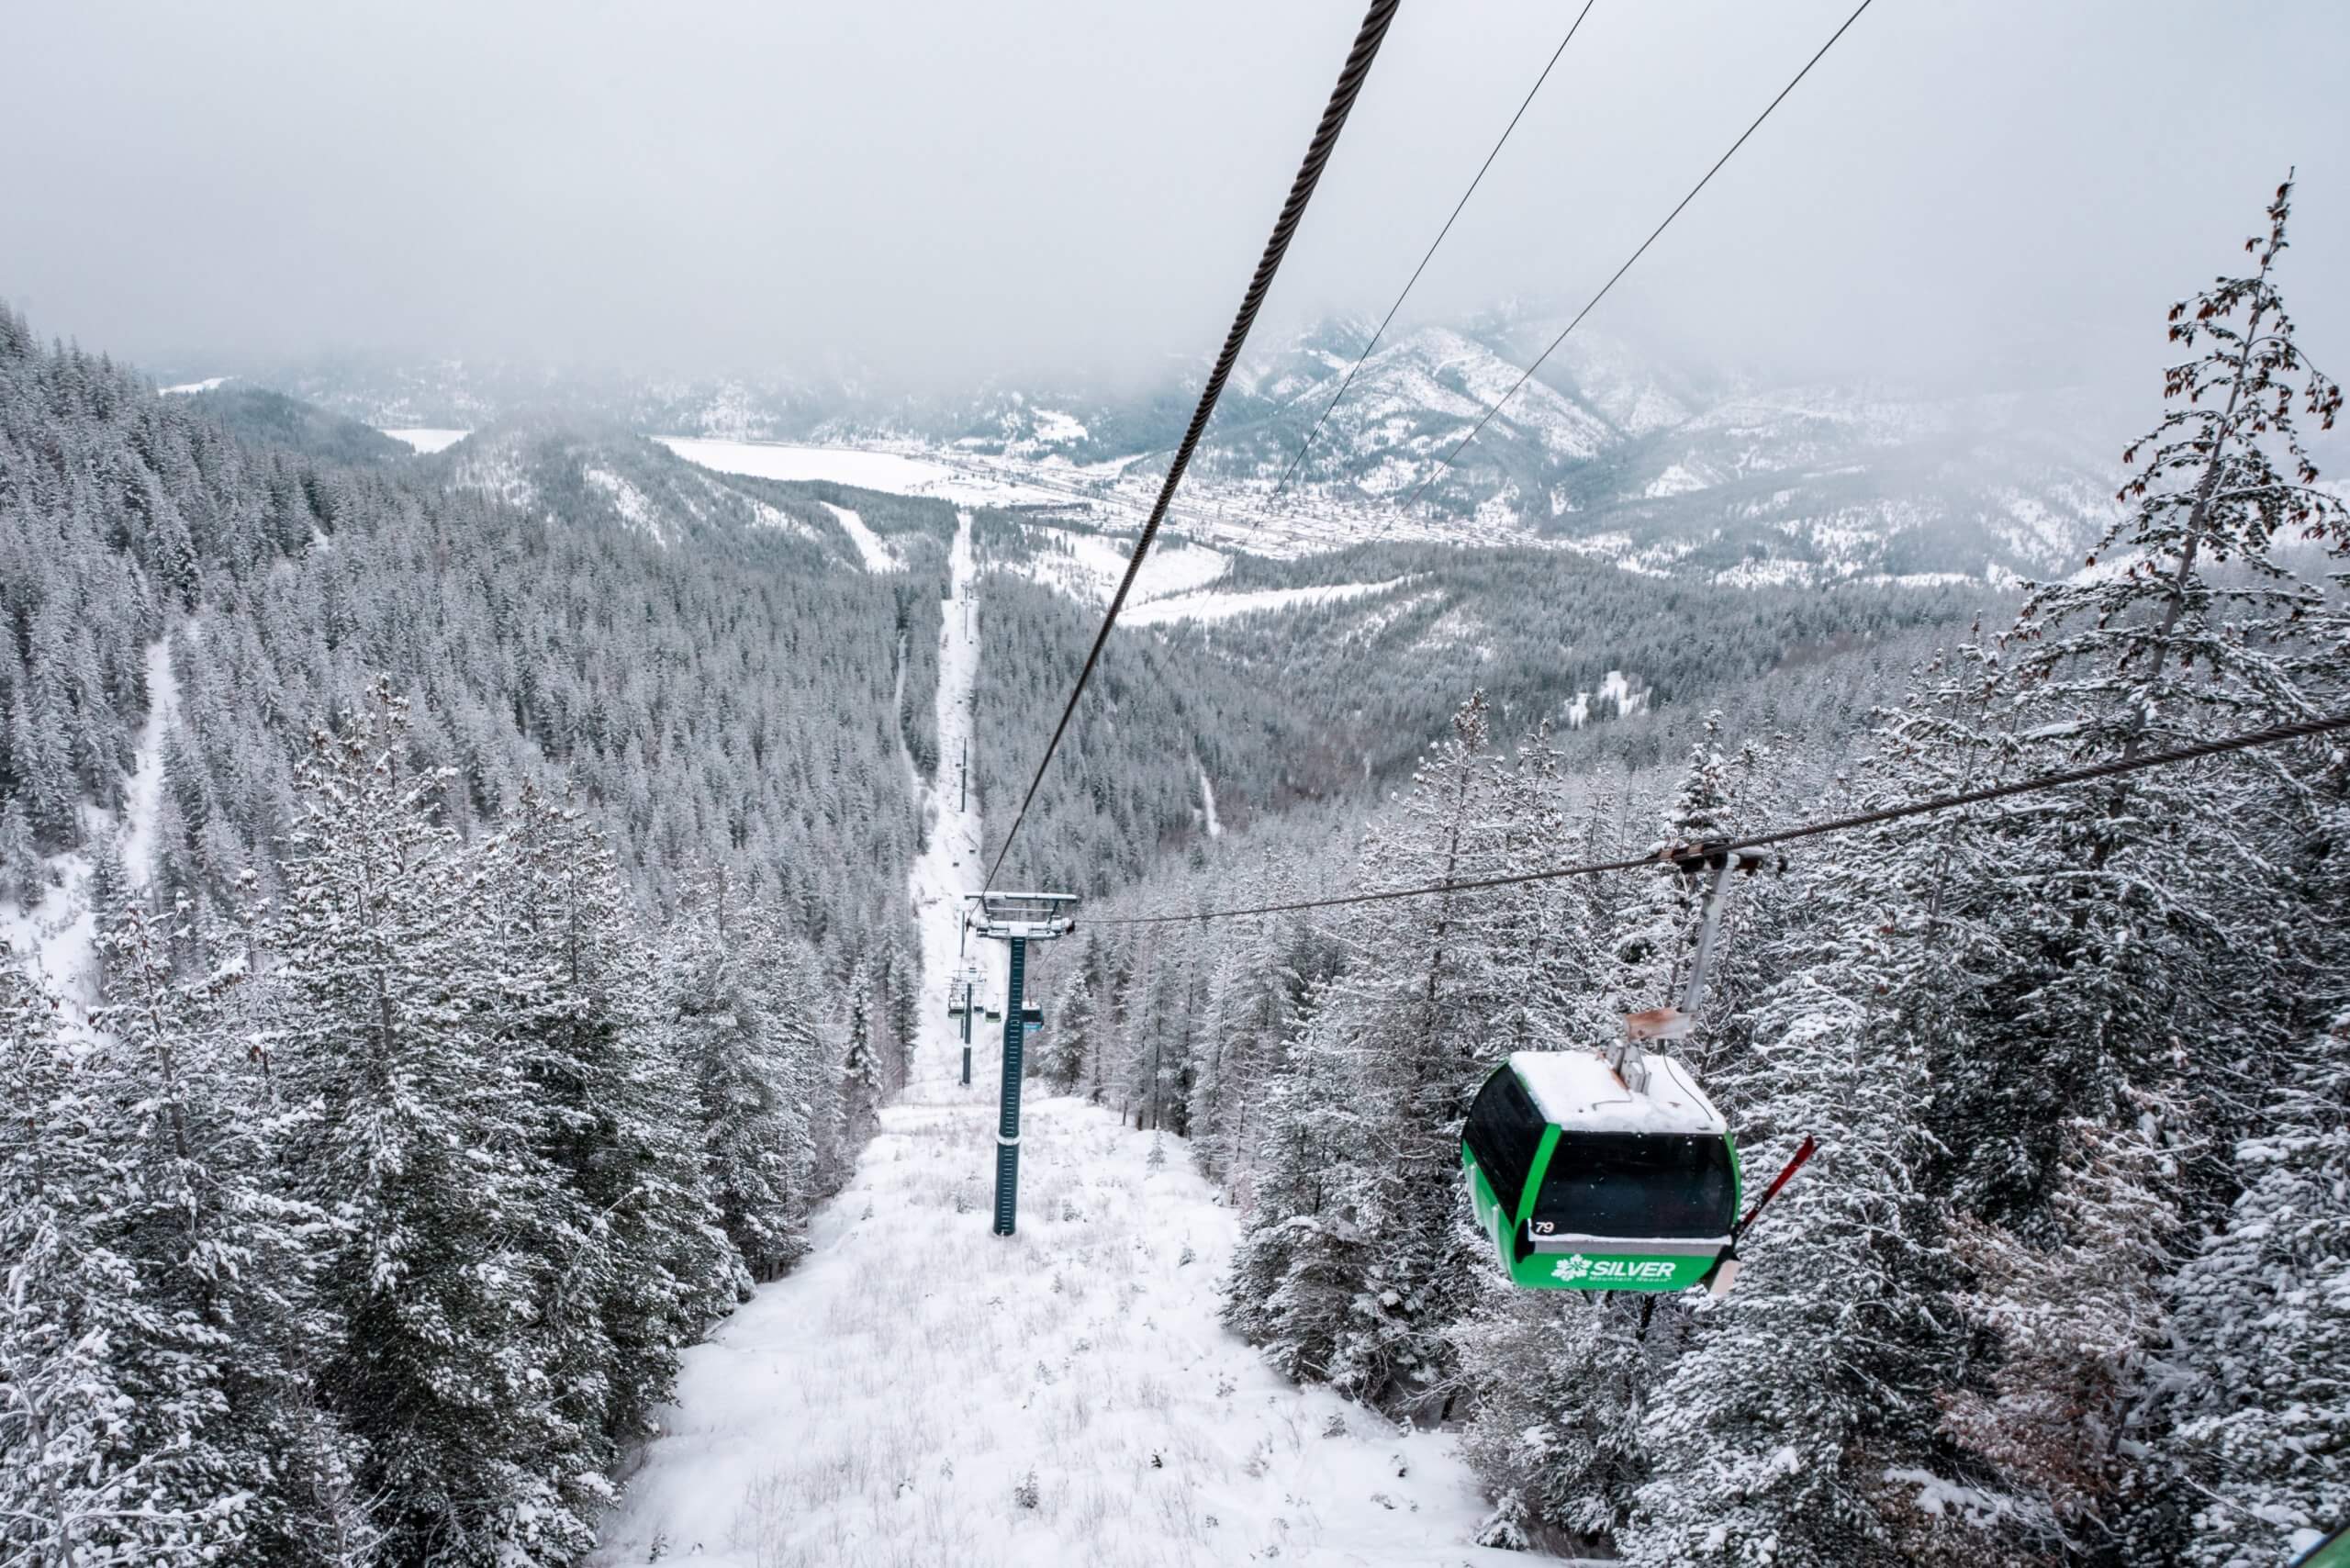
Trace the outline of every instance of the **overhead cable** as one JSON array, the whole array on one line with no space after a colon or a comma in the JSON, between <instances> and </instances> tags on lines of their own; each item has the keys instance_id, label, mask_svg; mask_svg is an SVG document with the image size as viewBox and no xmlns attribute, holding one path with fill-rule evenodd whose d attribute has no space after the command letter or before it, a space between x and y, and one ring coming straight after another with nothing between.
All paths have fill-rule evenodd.
<instances>
[{"instance_id":1,"label":"overhead cable","mask_svg":"<svg viewBox=\"0 0 2350 1568\"><path fill-rule=\"evenodd\" d=\"M1472 442L1660 237L1868 8L1873 0L1863 0L1669 213L1502 396L1488 408L1474 427L1457 443L1402 504L1406 512L1438 478L1449 471L1466 446Z\"/></svg>"},{"instance_id":2,"label":"overhead cable","mask_svg":"<svg viewBox=\"0 0 2350 1568\"><path fill-rule=\"evenodd\" d=\"M2164 752L2143 754L2055 773L1810 823L1705 846L1707 854L1733 854L2142 771L2350 729L2350 713L2293 722ZM1337 896L1200 911L1091 918L1095 924L1156 924L1329 909L1456 893L1485 891L1580 877L1673 865L1690 846L1668 846L1663 852L1628 858Z\"/></svg>"},{"instance_id":3,"label":"overhead cable","mask_svg":"<svg viewBox=\"0 0 2350 1568\"><path fill-rule=\"evenodd\" d=\"M1404 286L1299 446L1265 504L1269 507L1278 500L1296 473L1326 421L1348 392L1482 181L1592 9L1595 0L1587 0L1558 47L1550 58ZM1263 520L1260 512L1250 532Z\"/></svg>"},{"instance_id":4,"label":"overhead cable","mask_svg":"<svg viewBox=\"0 0 2350 1568\"><path fill-rule=\"evenodd\" d=\"M1400 0L1371 1L1189 424L1072 689L984 883L990 888L1005 862L1178 488L1400 4Z\"/></svg>"}]
</instances>

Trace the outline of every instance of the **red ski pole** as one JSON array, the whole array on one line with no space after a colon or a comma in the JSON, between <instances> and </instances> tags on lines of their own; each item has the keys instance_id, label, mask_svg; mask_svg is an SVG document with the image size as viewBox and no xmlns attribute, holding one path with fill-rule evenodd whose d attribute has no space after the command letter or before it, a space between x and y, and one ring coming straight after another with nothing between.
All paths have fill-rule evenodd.
<instances>
[{"instance_id":1,"label":"red ski pole","mask_svg":"<svg viewBox=\"0 0 2350 1568\"><path fill-rule=\"evenodd\" d=\"M1732 1245L1753 1224L1762 1210L1816 1151L1817 1145L1815 1137L1807 1136L1791 1159L1741 1219L1738 1222L1731 1234Z\"/></svg>"}]
</instances>

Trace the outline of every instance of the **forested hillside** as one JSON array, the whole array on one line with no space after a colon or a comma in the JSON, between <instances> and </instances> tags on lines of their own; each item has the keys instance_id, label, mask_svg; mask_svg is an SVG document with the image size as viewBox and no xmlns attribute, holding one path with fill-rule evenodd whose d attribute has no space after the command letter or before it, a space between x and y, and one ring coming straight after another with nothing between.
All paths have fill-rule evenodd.
<instances>
[{"instance_id":1,"label":"forested hillside","mask_svg":"<svg viewBox=\"0 0 2350 1568\"><path fill-rule=\"evenodd\" d=\"M1120 628L1103 654L1097 695L1080 714L1033 807L1038 831L1018 844L1005 875L1015 882L1105 894L1207 834L1205 778L1224 826L1239 826L1304 803L1363 805L1407 780L1424 748L1443 734L1462 690L1480 687L1508 730L1583 731L1567 744L1584 765L1655 762L1665 735L1702 716L1702 701L1753 704L1767 723L1806 719L1839 736L1866 715L1852 687L1881 694L1885 649L1963 624L1993 593L1854 584L1841 590L1743 589L1657 580L1558 552L1380 545L1288 562L1234 552L1214 592L1235 596L1346 585L1349 595L1268 611ZM980 745L974 777L990 810L990 846L1001 841L1100 621L1097 609L1033 581L1035 559L1054 541L1094 536L983 510L976 514L990 643L979 684Z\"/></svg>"},{"instance_id":2,"label":"forested hillside","mask_svg":"<svg viewBox=\"0 0 2350 1568\"><path fill-rule=\"evenodd\" d=\"M0 960L0 1541L28 1561L155 1564L567 1561L579 1554L684 1347L750 1285L791 1265L810 1207L841 1183L911 1043L913 976L903 879L919 831L898 689L912 650L935 662L935 575L841 567L837 530L762 525L755 498L721 490L687 550L637 524L626 474L700 482L656 448L603 455L592 438L539 456L530 494L432 483L426 465L342 465L347 431L270 410L263 447L98 355L40 345L20 317L0 317L0 925L24 948Z\"/></svg>"},{"instance_id":3,"label":"forested hillside","mask_svg":"<svg viewBox=\"0 0 2350 1568\"><path fill-rule=\"evenodd\" d=\"M1561 742L1472 693L1404 796L1360 828L1342 813L1210 846L1096 907L1053 998L1037 1070L1050 1081L1179 1134L1250 1220L1225 1288L1225 1317L1283 1370L1408 1419L1453 1420L1497 1501L1487 1542L1615 1551L1635 1563L2286 1562L2349 1513L2350 1327L2350 748L2330 736L1789 846L1785 870L1740 885L1727 955L1689 1053L1745 1148L1749 1195L1808 1135L1821 1149L1743 1246L1746 1268L1727 1299L1510 1289L1459 1193L1461 1119L1486 1070L1509 1049L1596 1049L1622 1032L1621 1014L1671 1000L1695 931L1695 901L1663 869L1233 920L1124 924L1123 918L1416 886L1629 856L2115 759L2350 710L2350 579L2288 568L2350 552L2350 512L2311 466L2298 428L2332 425L2342 393L2300 359L2270 269L2283 245L2284 192L2248 277L2222 282L2174 312L2167 407L2114 477L2128 513L2098 547L2107 575L2037 586L2013 617L1921 656L1859 734L1743 711L1662 767L1582 767Z\"/></svg>"}]
</instances>

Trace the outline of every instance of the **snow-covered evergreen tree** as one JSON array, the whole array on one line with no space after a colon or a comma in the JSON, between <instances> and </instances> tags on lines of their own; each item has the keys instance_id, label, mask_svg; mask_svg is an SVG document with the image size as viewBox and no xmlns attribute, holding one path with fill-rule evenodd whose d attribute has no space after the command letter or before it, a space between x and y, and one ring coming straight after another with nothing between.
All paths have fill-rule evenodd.
<instances>
[{"instance_id":1,"label":"snow-covered evergreen tree","mask_svg":"<svg viewBox=\"0 0 2350 1568\"><path fill-rule=\"evenodd\" d=\"M1039 1053L1038 1072L1060 1093L1075 1092L1086 1077L1090 1054L1099 1047L1092 961L1094 955L1090 936L1084 955L1057 988L1044 1025L1043 1051Z\"/></svg>"},{"instance_id":2,"label":"snow-covered evergreen tree","mask_svg":"<svg viewBox=\"0 0 2350 1568\"><path fill-rule=\"evenodd\" d=\"M116 1106L95 1092L79 1047L63 1037L55 1000L18 974L0 945L0 1544L28 1564L194 1567L239 1533L240 1502L224 1495L188 1501L194 1489L161 1469L171 1455L142 1449L142 1429L196 1414L141 1410L142 1383L166 1370L157 1353L174 1338L167 1312L143 1292L135 1259L121 1250L123 1212L137 1196Z\"/></svg>"},{"instance_id":3,"label":"snow-covered evergreen tree","mask_svg":"<svg viewBox=\"0 0 2350 1568\"><path fill-rule=\"evenodd\" d=\"M1328 1380L1335 1366L1351 1298L1359 1288L1362 1234L1340 1206L1346 1162L1366 1132L1340 1050L1317 1034L1318 998L1308 998L1290 1053L1290 1069L1270 1091L1252 1210L1225 1281L1223 1321L1261 1349L1270 1365L1294 1380Z\"/></svg>"},{"instance_id":4,"label":"snow-covered evergreen tree","mask_svg":"<svg viewBox=\"0 0 2350 1568\"><path fill-rule=\"evenodd\" d=\"M239 1041L241 965L186 985L173 976L168 938L136 908L124 909L105 938L113 1002L93 1017L106 1036L86 1064L94 1087L111 1105L128 1190L112 1219L118 1248L137 1263L140 1300L153 1314L153 1339L116 1346L136 1400L129 1441L173 1513L215 1520L207 1562L328 1564L357 1561L374 1546L375 1528L352 1495L354 1451L334 1417L318 1407L312 1383L335 1326L317 1297L315 1237L331 1226L325 1210L282 1193L277 1167L285 1121L252 1055Z\"/></svg>"},{"instance_id":5,"label":"snow-covered evergreen tree","mask_svg":"<svg viewBox=\"0 0 2350 1568\"><path fill-rule=\"evenodd\" d=\"M871 972L861 960L852 971L848 991L844 1045L841 1048L836 1131L839 1147L851 1160L878 1127L880 1105L887 1093L886 1059L878 1042Z\"/></svg>"},{"instance_id":6,"label":"snow-covered evergreen tree","mask_svg":"<svg viewBox=\"0 0 2350 1568\"><path fill-rule=\"evenodd\" d=\"M818 1063L833 1059L821 1042L817 999L800 954L749 913L728 908L725 879L714 875L704 882L705 895L674 924L665 946L658 1013L664 1049L691 1073L699 1112L706 1189L725 1231L754 1278L773 1278L805 1252L804 1215L819 1150L807 1091Z\"/></svg>"},{"instance_id":7,"label":"snow-covered evergreen tree","mask_svg":"<svg viewBox=\"0 0 2350 1568\"><path fill-rule=\"evenodd\" d=\"M675 1379L680 1351L748 1285L707 1186L692 1081L656 1026L654 962L626 921L622 889L605 841L576 808L526 786L487 854L485 904L497 922L505 994L502 1049L528 1081L537 1149L563 1185L533 1242L555 1284L545 1316L568 1416L580 1427L588 1468L607 1471Z\"/></svg>"},{"instance_id":8,"label":"snow-covered evergreen tree","mask_svg":"<svg viewBox=\"0 0 2350 1568\"><path fill-rule=\"evenodd\" d=\"M285 1156L294 1194L336 1220L318 1283L337 1328L319 1379L328 1405L363 1445L363 1492L382 1496L378 1517L392 1557L461 1562L559 1561L586 1548L604 1487L577 1466L578 1428L547 1380L543 1302L555 1282L523 1239L544 1229L560 1191L537 1148L527 1080L496 1046L505 1003L487 924L449 834L431 815L437 779L411 776L403 765L406 704L381 683L369 708L337 734L319 734L304 772L303 815L268 944L278 966L268 980L274 1074L294 1114Z\"/></svg>"},{"instance_id":9,"label":"snow-covered evergreen tree","mask_svg":"<svg viewBox=\"0 0 2350 1568\"><path fill-rule=\"evenodd\" d=\"M2232 1154L2243 1187L2223 1224L2177 1276L2177 1372L2189 1380L2175 1415L2186 1462L2198 1488L2187 1560L2208 1568L2284 1561L2314 1534L2350 1518L2350 1014L2344 1014L2308 1045L2272 1062L2259 1133L2238 1141Z\"/></svg>"},{"instance_id":10,"label":"snow-covered evergreen tree","mask_svg":"<svg viewBox=\"0 0 2350 1568\"><path fill-rule=\"evenodd\" d=\"M1659 1310L1686 1340L1645 1400L1639 1435L1649 1469L1617 1542L1634 1562L1765 1562L1787 1565L1905 1562L1925 1552L1925 1520L1900 1495L1896 1475L1932 1476L1942 1462L1935 1394L1957 1356L1937 1213L1915 1180L1930 1140L1926 1061L1913 1031L1885 999L1893 972L1865 855L1799 869L1785 896L1838 913L1829 930L1778 956L1789 972L1762 997L1751 1019L1750 1058L1714 1079L1713 1089L1738 1116L1749 1194L1756 1196L1807 1135L1820 1149L1740 1245L1745 1264L1732 1294L1695 1316Z\"/></svg>"},{"instance_id":11,"label":"snow-covered evergreen tree","mask_svg":"<svg viewBox=\"0 0 2350 1568\"><path fill-rule=\"evenodd\" d=\"M1659 1367L1668 1361L1672 1337L1655 1329L1655 1303L1629 1296L1517 1292L1487 1265L1477 1276L1481 1296L1455 1329L1460 1350L1460 1382L1473 1397L1461 1450L1493 1495L1505 1501L1504 1518L1520 1528L1537 1521L1590 1542L1611 1540L1630 1516L1635 1490L1651 1473L1643 1426Z\"/></svg>"}]
</instances>

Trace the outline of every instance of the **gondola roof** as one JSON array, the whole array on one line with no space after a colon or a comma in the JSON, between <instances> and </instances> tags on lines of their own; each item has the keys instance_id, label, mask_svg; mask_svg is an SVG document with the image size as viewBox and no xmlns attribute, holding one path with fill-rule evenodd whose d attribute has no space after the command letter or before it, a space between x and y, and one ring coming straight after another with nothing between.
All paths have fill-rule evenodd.
<instances>
[{"instance_id":1,"label":"gondola roof","mask_svg":"<svg viewBox=\"0 0 2350 1568\"><path fill-rule=\"evenodd\" d=\"M1602 1057L1582 1052L1518 1051L1507 1062L1529 1092L1544 1120L1577 1131L1724 1136L1728 1130L1726 1121L1681 1064L1668 1057L1649 1056L1650 1080L1647 1092L1634 1092Z\"/></svg>"}]
</instances>

